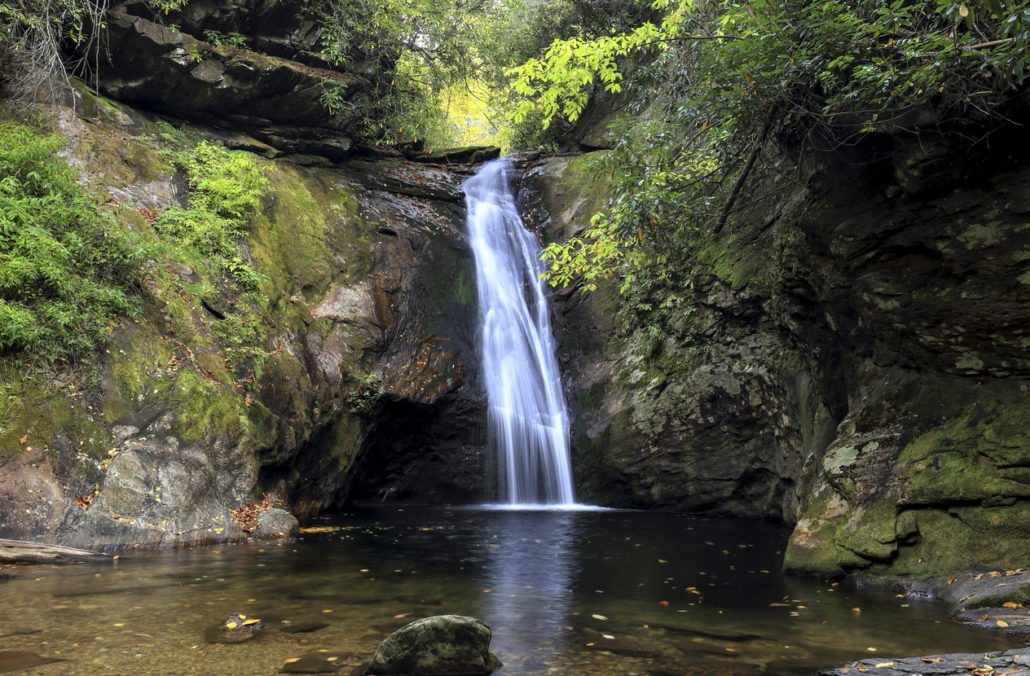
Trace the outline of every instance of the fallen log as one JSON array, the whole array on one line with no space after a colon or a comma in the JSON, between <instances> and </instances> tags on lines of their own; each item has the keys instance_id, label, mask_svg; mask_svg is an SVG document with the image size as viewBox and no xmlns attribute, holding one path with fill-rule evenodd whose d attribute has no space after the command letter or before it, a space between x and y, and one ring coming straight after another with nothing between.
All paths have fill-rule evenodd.
<instances>
[{"instance_id":1,"label":"fallen log","mask_svg":"<svg viewBox=\"0 0 1030 676\"><path fill-rule=\"evenodd\" d=\"M0 563L71 563L89 561L104 561L112 559L109 555L91 551L64 546L27 541L4 539L0 539Z\"/></svg>"}]
</instances>

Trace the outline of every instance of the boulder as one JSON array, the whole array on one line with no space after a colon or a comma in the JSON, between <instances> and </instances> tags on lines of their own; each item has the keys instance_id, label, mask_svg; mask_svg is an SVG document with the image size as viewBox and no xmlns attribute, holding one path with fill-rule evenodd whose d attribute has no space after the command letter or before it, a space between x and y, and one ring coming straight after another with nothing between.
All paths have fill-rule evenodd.
<instances>
[{"instance_id":1,"label":"boulder","mask_svg":"<svg viewBox=\"0 0 1030 676\"><path fill-rule=\"evenodd\" d=\"M296 534L299 529L299 523L296 517L283 509L273 508L259 514L256 518L256 528L252 534L255 539L278 539L290 537Z\"/></svg>"},{"instance_id":2,"label":"boulder","mask_svg":"<svg viewBox=\"0 0 1030 676\"><path fill-rule=\"evenodd\" d=\"M489 627L475 618L455 615L443 615L421 619L408 624L387 637L378 648L368 669L368 674L428 674L447 675L470 674L489 674L503 665L489 650L491 631Z\"/></svg>"}]
</instances>

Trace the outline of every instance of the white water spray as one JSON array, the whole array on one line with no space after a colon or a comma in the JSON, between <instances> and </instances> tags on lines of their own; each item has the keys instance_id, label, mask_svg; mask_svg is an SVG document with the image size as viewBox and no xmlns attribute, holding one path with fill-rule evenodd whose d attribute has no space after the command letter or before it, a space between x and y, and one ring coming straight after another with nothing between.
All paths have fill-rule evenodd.
<instances>
[{"instance_id":1,"label":"white water spray","mask_svg":"<svg viewBox=\"0 0 1030 676\"><path fill-rule=\"evenodd\" d=\"M543 270L537 238L524 227L509 186L510 160L503 158L486 164L464 184L468 211L468 230L476 262L480 325L480 345L483 375L488 397L488 442L497 455L500 501L510 505L527 504L571 505L575 502L569 448L569 420L561 386L543 282L539 278Z\"/></svg>"}]
</instances>

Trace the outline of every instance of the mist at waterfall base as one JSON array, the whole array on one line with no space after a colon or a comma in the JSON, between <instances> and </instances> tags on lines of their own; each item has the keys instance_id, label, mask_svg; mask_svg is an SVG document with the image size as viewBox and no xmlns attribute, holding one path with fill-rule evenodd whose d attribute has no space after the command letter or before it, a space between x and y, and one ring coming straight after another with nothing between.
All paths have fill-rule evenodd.
<instances>
[{"instance_id":1,"label":"mist at waterfall base","mask_svg":"<svg viewBox=\"0 0 1030 676\"><path fill-rule=\"evenodd\" d=\"M499 506L511 508L576 508L569 450L569 419L561 385L544 286L540 276L544 270L536 237L526 229L517 210L510 186L511 160L504 158L485 164L476 174L464 183L468 213L467 228L476 263L479 312L479 342L482 372L488 399L487 440L496 460Z\"/></svg>"}]
</instances>

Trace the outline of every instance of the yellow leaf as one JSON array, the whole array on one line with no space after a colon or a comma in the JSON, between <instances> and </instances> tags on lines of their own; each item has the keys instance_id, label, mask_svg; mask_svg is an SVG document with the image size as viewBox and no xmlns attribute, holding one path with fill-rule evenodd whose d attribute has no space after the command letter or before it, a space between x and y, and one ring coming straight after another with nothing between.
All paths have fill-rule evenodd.
<instances>
[{"instance_id":1,"label":"yellow leaf","mask_svg":"<svg viewBox=\"0 0 1030 676\"><path fill-rule=\"evenodd\" d=\"M226 623L226 628L231 630L235 629L239 626L237 622L233 621L231 621Z\"/></svg>"},{"instance_id":2,"label":"yellow leaf","mask_svg":"<svg viewBox=\"0 0 1030 676\"><path fill-rule=\"evenodd\" d=\"M1014 609L1022 607L1022 605L1018 603L1011 601L1007 601L1002 604L1004 608Z\"/></svg>"},{"instance_id":3,"label":"yellow leaf","mask_svg":"<svg viewBox=\"0 0 1030 676\"><path fill-rule=\"evenodd\" d=\"M594 619L595 619L603 621L607 621L609 619L605 616L600 614L593 614L590 616Z\"/></svg>"},{"instance_id":4,"label":"yellow leaf","mask_svg":"<svg viewBox=\"0 0 1030 676\"><path fill-rule=\"evenodd\" d=\"M858 663L857 668L858 671L864 673L869 671L867 667L863 664L862 663Z\"/></svg>"},{"instance_id":5,"label":"yellow leaf","mask_svg":"<svg viewBox=\"0 0 1030 676\"><path fill-rule=\"evenodd\" d=\"M294 657L296 658L289 658L285 660L284 659L284 664L290 664L298 662L302 659L298 657Z\"/></svg>"},{"instance_id":6,"label":"yellow leaf","mask_svg":"<svg viewBox=\"0 0 1030 676\"><path fill-rule=\"evenodd\" d=\"M883 662L875 664L875 668L886 668L892 666L894 666L896 663L892 661L888 662Z\"/></svg>"},{"instance_id":7,"label":"yellow leaf","mask_svg":"<svg viewBox=\"0 0 1030 676\"><path fill-rule=\"evenodd\" d=\"M960 5L959 10L960 15L963 19L964 18L968 17L970 12L968 7L965 5Z\"/></svg>"},{"instance_id":8,"label":"yellow leaf","mask_svg":"<svg viewBox=\"0 0 1030 676\"><path fill-rule=\"evenodd\" d=\"M1006 621L1002 620L997 620L996 622L996 626L1001 627L1008 627L1009 625Z\"/></svg>"},{"instance_id":9,"label":"yellow leaf","mask_svg":"<svg viewBox=\"0 0 1030 676\"><path fill-rule=\"evenodd\" d=\"M262 621L259 619L247 619L243 624L243 626L249 626L260 623Z\"/></svg>"}]
</instances>

